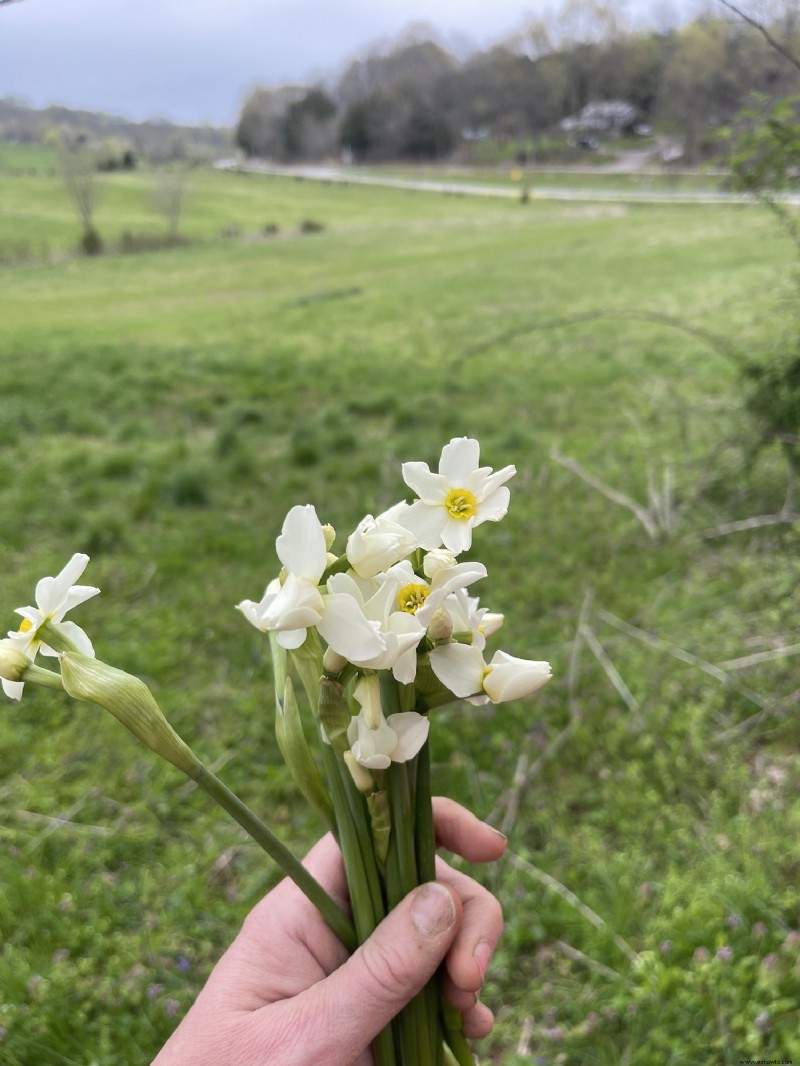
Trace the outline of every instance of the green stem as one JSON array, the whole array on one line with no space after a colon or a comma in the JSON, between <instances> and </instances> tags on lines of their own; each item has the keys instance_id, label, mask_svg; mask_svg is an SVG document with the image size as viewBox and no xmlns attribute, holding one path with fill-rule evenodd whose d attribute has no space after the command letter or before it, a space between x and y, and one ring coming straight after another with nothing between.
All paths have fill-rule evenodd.
<instances>
[{"instance_id":1,"label":"green stem","mask_svg":"<svg viewBox=\"0 0 800 1066\"><path fill-rule=\"evenodd\" d=\"M445 1038L448 1046L458 1066L474 1066L474 1058L462 1028L462 1014L442 998L442 1014L445 1031Z\"/></svg>"},{"instance_id":2,"label":"green stem","mask_svg":"<svg viewBox=\"0 0 800 1066\"><path fill-rule=\"evenodd\" d=\"M417 758L416 795L416 843L418 868L421 882L435 880L435 829L431 801L430 770L430 747L427 741ZM426 991L431 997L435 1005L432 1009L437 1010L441 1016L447 1043L459 1066L473 1066L473 1056L462 1030L462 1015L446 1001L442 993L441 975L427 986Z\"/></svg>"},{"instance_id":3,"label":"green stem","mask_svg":"<svg viewBox=\"0 0 800 1066\"><path fill-rule=\"evenodd\" d=\"M294 882L314 905L335 934L351 952L356 949L358 941L351 921L322 887L288 849L254 813L209 769L201 765L190 776L205 792L230 814L269 855Z\"/></svg>"},{"instance_id":4,"label":"green stem","mask_svg":"<svg viewBox=\"0 0 800 1066\"><path fill-rule=\"evenodd\" d=\"M413 807L411 781L416 767L413 761L405 764L393 763L388 772L392 831L387 868L387 894L397 902L420 884L415 842L415 812ZM437 1066L439 1059L438 1049L441 1045L438 1022L438 997L435 984L431 982L408 1005L398 1018L401 1042L408 1062L418 1066Z\"/></svg>"},{"instance_id":5,"label":"green stem","mask_svg":"<svg viewBox=\"0 0 800 1066\"><path fill-rule=\"evenodd\" d=\"M39 628L37 635L47 646L58 652L79 652L78 648L69 638L64 635L55 623L44 622Z\"/></svg>"},{"instance_id":6,"label":"green stem","mask_svg":"<svg viewBox=\"0 0 800 1066\"><path fill-rule=\"evenodd\" d=\"M339 844L341 849L359 944L364 943L384 916L384 907L377 868L371 848L363 849L359 827L362 823L368 834L367 814L363 801L359 810L355 803L355 787L351 780L352 790L345 781L345 775L349 776L349 771L330 745L324 745L323 759L332 797L337 824ZM371 1045L375 1066L397 1066L393 1030L388 1026L376 1036Z\"/></svg>"},{"instance_id":7,"label":"green stem","mask_svg":"<svg viewBox=\"0 0 800 1066\"><path fill-rule=\"evenodd\" d=\"M416 762L415 806L415 824L416 832L415 839L417 864L421 883L434 880L436 876L435 863L436 842L431 797L430 764L430 748L428 740L419 752Z\"/></svg>"},{"instance_id":8,"label":"green stem","mask_svg":"<svg viewBox=\"0 0 800 1066\"><path fill-rule=\"evenodd\" d=\"M364 799L357 789L343 760L335 756L340 786L336 788L334 795L334 807L340 802L345 805L356 851L353 857L353 865L357 865L363 874L369 896L372 919L372 926L363 937L359 932L359 938L362 943L384 917L386 912L379 872L373 849L369 815Z\"/></svg>"}]
</instances>

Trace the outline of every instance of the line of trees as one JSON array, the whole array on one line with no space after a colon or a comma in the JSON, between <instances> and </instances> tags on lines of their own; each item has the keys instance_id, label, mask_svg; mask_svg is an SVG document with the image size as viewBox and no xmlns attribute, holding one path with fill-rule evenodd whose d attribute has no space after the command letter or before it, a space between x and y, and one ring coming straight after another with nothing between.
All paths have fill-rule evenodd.
<instances>
[{"instance_id":1,"label":"line of trees","mask_svg":"<svg viewBox=\"0 0 800 1066\"><path fill-rule=\"evenodd\" d=\"M245 100L236 130L237 145L248 155L286 161L323 158L347 150L358 161L444 158L483 138L523 143L560 129L560 122L595 101L624 101L634 106L639 123L653 125L681 139L686 162L701 160L712 150L717 130L745 106L752 90L777 98L795 88L792 72L759 32L721 7L683 26L633 32L624 26L616 6L591 0L565 0L558 14L532 24L495 47L458 59L429 28L417 28L395 42L354 61L329 85L256 88ZM800 17L795 4L784 1L775 6L769 26L774 37L800 47Z\"/></svg>"},{"instance_id":2,"label":"line of trees","mask_svg":"<svg viewBox=\"0 0 800 1066\"><path fill-rule=\"evenodd\" d=\"M56 147L65 136L70 142L82 140L97 147L98 155L110 163L116 159L120 167L125 168L123 156L127 151L136 158L159 164L167 162L212 159L231 150L231 129L206 126L191 127L155 119L140 122L100 112L73 109L56 105L45 108L32 108L16 97L0 97L0 141Z\"/></svg>"}]
</instances>

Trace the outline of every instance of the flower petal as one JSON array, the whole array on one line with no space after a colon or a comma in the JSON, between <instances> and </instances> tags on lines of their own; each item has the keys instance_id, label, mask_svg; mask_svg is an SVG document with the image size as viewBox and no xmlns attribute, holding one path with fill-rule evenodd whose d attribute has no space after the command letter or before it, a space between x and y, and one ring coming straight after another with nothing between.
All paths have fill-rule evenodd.
<instances>
[{"instance_id":1,"label":"flower petal","mask_svg":"<svg viewBox=\"0 0 800 1066\"><path fill-rule=\"evenodd\" d=\"M59 607L66 598L71 588L84 571L89 561L89 556L85 554L75 553L56 577L44 577L37 583L35 595L37 605L44 615L48 615Z\"/></svg>"},{"instance_id":2,"label":"flower petal","mask_svg":"<svg viewBox=\"0 0 800 1066\"><path fill-rule=\"evenodd\" d=\"M516 466L509 465L496 472L487 467L476 470L465 487L471 490L481 502L485 501L501 486L516 474Z\"/></svg>"},{"instance_id":3,"label":"flower petal","mask_svg":"<svg viewBox=\"0 0 800 1066\"><path fill-rule=\"evenodd\" d=\"M411 504L404 518L404 523L414 535L420 547L426 550L439 548L442 543L442 531L447 521L447 513L442 503L444 496L444 492L437 503L432 504L419 500Z\"/></svg>"},{"instance_id":4,"label":"flower petal","mask_svg":"<svg viewBox=\"0 0 800 1066\"><path fill-rule=\"evenodd\" d=\"M99 594L101 590L96 587L79 585L75 585L70 588L63 602L63 606L56 611L54 615L55 620L59 621L66 613L82 603Z\"/></svg>"},{"instance_id":5,"label":"flower petal","mask_svg":"<svg viewBox=\"0 0 800 1066\"><path fill-rule=\"evenodd\" d=\"M434 576L431 585L430 592L424 604L416 613L416 617L422 625L427 626L436 611L450 593L465 587L486 576L487 572L483 563L469 561L463 563L459 563L448 569L439 570Z\"/></svg>"},{"instance_id":6,"label":"flower petal","mask_svg":"<svg viewBox=\"0 0 800 1066\"><path fill-rule=\"evenodd\" d=\"M532 694L549 681L552 675L549 662L527 660L514 657L502 651L497 651L493 657L483 683L483 688L494 703L506 702Z\"/></svg>"},{"instance_id":7,"label":"flower petal","mask_svg":"<svg viewBox=\"0 0 800 1066\"><path fill-rule=\"evenodd\" d=\"M317 626L320 633L330 647L356 666L373 659L385 651L386 645L377 625L366 618L359 605L351 596L344 594L334 594L324 597L324 610Z\"/></svg>"},{"instance_id":8,"label":"flower petal","mask_svg":"<svg viewBox=\"0 0 800 1066\"><path fill-rule=\"evenodd\" d=\"M444 686L458 698L463 698L481 692L485 666L484 660L480 650L469 645L454 643L432 649L430 653L430 665L435 675Z\"/></svg>"},{"instance_id":9,"label":"flower petal","mask_svg":"<svg viewBox=\"0 0 800 1066\"><path fill-rule=\"evenodd\" d=\"M402 476L404 481L417 495L424 502L434 503L443 499L448 490L447 479L440 474L433 474L426 463L420 462L407 462L402 465ZM403 517L403 525L407 524L407 512Z\"/></svg>"},{"instance_id":10,"label":"flower petal","mask_svg":"<svg viewBox=\"0 0 800 1066\"><path fill-rule=\"evenodd\" d=\"M478 513L474 520L474 524L478 525L486 521L500 521L507 513L510 500L510 490L505 487L500 487L479 506Z\"/></svg>"},{"instance_id":11,"label":"flower petal","mask_svg":"<svg viewBox=\"0 0 800 1066\"><path fill-rule=\"evenodd\" d=\"M323 598L315 584L290 572L277 594L267 596L260 606L260 616L261 628L273 631L304 629L318 623L323 607Z\"/></svg>"},{"instance_id":12,"label":"flower petal","mask_svg":"<svg viewBox=\"0 0 800 1066\"><path fill-rule=\"evenodd\" d=\"M478 466L480 450L478 441L472 438L462 437L452 439L442 450L439 465L439 471L447 480L450 486L462 488L467 487L470 476Z\"/></svg>"},{"instance_id":13,"label":"flower petal","mask_svg":"<svg viewBox=\"0 0 800 1066\"><path fill-rule=\"evenodd\" d=\"M445 546L457 555L471 547L472 537L472 527L474 520L465 521L446 517L442 530L441 539Z\"/></svg>"},{"instance_id":14,"label":"flower petal","mask_svg":"<svg viewBox=\"0 0 800 1066\"><path fill-rule=\"evenodd\" d=\"M287 630L279 632L276 637L277 643L282 647L288 650L294 650L302 646L305 641L307 634L307 628L299 628L301 629Z\"/></svg>"},{"instance_id":15,"label":"flower petal","mask_svg":"<svg viewBox=\"0 0 800 1066\"><path fill-rule=\"evenodd\" d=\"M80 653L93 658L95 655L91 640L82 628L70 621L56 623L51 621L47 624L60 633L67 639L73 643ZM43 655L48 656L56 656L58 653L50 648L47 644L42 643L40 647Z\"/></svg>"},{"instance_id":16,"label":"flower petal","mask_svg":"<svg viewBox=\"0 0 800 1066\"><path fill-rule=\"evenodd\" d=\"M310 505L299 505L292 508L287 515L282 528L282 532L276 541L276 551L285 568L291 573L315 583L319 581L327 565L327 550L324 531L314 507Z\"/></svg>"},{"instance_id":17,"label":"flower petal","mask_svg":"<svg viewBox=\"0 0 800 1066\"><path fill-rule=\"evenodd\" d=\"M415 711L395 713L388 716L387 722L397 735L397 744L391 755L392 762L404 763L417 755L427 740L429 731L429 719Z\"/></svg>"},{"instance_id":18,"label":"flower petal","mask_svg":"<svg viewBox=\"0 0 800 1066\"><path fill-rule=\"evenodd\" d=\"M262 631L261 619L260 615L259 606L255 601L249 600L245 600L236 605L236 607L254 627Z\"/></svg>"},{"instance_id":19,"label":"flower petal","mask_svg":"<svg viewBox=\"0 0 800 1066\"><path fill-rule=\"evenodd\" d=\"M24 682L10 681L4 679L0 679L0 683L6 696L17 701L21 699L24 689Z\"/></svg>"}]
</instances>

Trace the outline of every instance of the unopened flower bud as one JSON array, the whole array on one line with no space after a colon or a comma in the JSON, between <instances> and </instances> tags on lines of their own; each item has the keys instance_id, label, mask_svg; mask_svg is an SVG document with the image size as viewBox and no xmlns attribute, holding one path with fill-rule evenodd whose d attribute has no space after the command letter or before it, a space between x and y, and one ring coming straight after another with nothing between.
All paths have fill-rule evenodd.
<instances>
[{"instance_id":1,"label":"unopened flower bud","mask_svg":"<svg viewBox=\"0 0 800 1066\"><path fill-rule=\"evenodd\" d=\"M378 729L381 724L382 713L380 683L377 674L371 673L361 677L355 687L353 695L361 707L363 716L368 728L373 730Z\"/></svg>"},{"instance_id":2,"label":"unopened flower bud","mask_svg":"<svg viewBox=\"0 0 800 1066\"><path fill-rule=\"evenodd\" d=\"M348 662L346 658L333 650L330 646L325 651L323 658L323 668L325 673L333 676L337 675L344 669Z\"/></svg>"},{"instance_id":3,"label":"unopened flower bud","mask_svg":"<svg viewBox=\"0 0 800 1066\"><path fill-rule=\"evenodd\" d=\"M18 649L11 639L0 640L0 684L5 695L14 700L20 700L24 690L24 682L58 690L63 688L60 675L53 671L37 666Z\"/></svg>"},{"instance_id":4,"label":"unopened flower bud","mask_svg":"<svg viewBox=\"0 0 800 1066\"><path fill-rule=\"evenodd\" d=\"M375 785L374 779L369 769L361 765L355 758L350 750L344 752L344 761L358 790L365 795L368 795L374 791Z\"/></svg>"},{"instance_id":5,"label":"unopened flower bud","mask_svg":"<svg viewBox=\"0 0 800 1066\"><path fill-rule=\"evenodd\" d=\"M432 580L436 573L442 570L451 568L457 565L457 557L453 552L445 548L437 548L426 553L423 563L423 571L428 580Z\"/></svg>"},{"instance_id":6,"label":"unopened flower bud","mask_svg":"<svg viewBox=\"0 0 800 1066\"><path fill-rule=\"evenodd\" d=\"M435 612L428 626L428 636L435 641L440 641L449 640L453 633L453 622L451 617L447 610L440 606Z\"/></svg>"},{"instance_id":7,"label":"unopened flower bud","mask_svg":"<svg viewBox=\"0 0 800 1066\"><path fill-rule=\"evenodd\" d=\"M5 639L0 642L0 678L12 682L19 682L24 680L25 673L31 662L26 656L15 647L11 640Z\"/></svg>"},{"instance_id":8,"label":"unopened flower bud","mask_svg":"<svg viewBox=\"0 0 800 1066\"><path fill-rule=\"evenodd\" d=\"M64 688L70 696L78 700L97 704L110 712L151 750L190 776L200 767L201 763L168 723L147 686L140 679L92 658L76 652L61 655L61 675Z\"/></svg>"},{"instance_id":9,"label":"unopened flower bud","mask_svg":"<svg viewBox=\"0 0 800 1066\"><path fill-rule=\"evenodd\" d=\"M326 550L330 552L336 537L336 532L333 526L329 524L324 524L322 528L325 540Z\"/></svg>"}]
</instances>

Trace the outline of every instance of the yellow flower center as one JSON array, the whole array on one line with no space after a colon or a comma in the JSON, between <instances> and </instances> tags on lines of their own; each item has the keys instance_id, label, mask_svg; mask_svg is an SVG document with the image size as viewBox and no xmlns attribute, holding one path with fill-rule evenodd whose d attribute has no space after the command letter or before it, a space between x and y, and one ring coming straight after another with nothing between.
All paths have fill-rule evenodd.
<instances>
[{"instance_id":1,"label":"yellow flower center","mask_svg":"<svg viewBox=\"0 0 800 1066\"><path fill-rule=\"evenodd\" d=\"M19 628L19 632L24 633L29 631L33 629L33 623L28 619L23 619L21 623Z\"/></svg>"},{"instance_id":2,"label":"yellow flower center","mask_svg":"<svg viewBox=\"0 0 800 1066\"><path fill-rule=\"evenodd\" d=\"M429 594L430 590L427 585L420 583L409 583L400 590L397 597L397 600L400 610L406 613L415 614L418 609L422 607Z\"/></svg>"},{"instance_id":3,"label":"yellow flower center","mask_svg":"<svg viewBox=\"0 0 800 1066\"><path fill-rule=\"evenodd\" d=\"M453 488L448 493L445 499L445 507L451 517L460 520L467 520L476 515L478 502L475 496L470 490L463 488Z\"/></svg>"}]
</instances>

